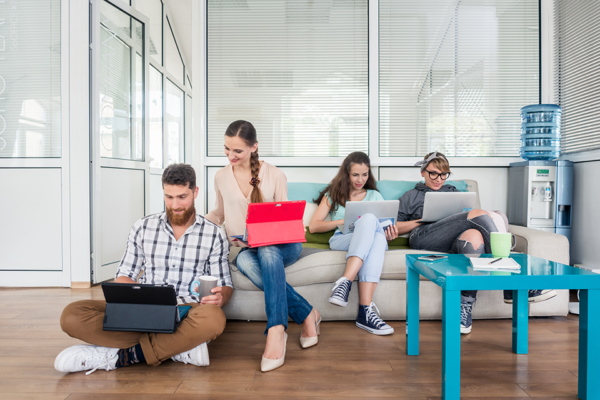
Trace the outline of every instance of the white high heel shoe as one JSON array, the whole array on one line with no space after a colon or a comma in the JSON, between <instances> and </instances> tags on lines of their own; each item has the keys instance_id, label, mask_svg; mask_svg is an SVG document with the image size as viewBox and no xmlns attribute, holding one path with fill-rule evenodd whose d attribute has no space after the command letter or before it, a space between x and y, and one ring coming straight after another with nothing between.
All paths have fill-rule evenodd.
<instances>
[{"instance_id":1,"label":"white high heel shoe","mask_svg":"<svg viewBox=\"0 0 600 400\"><path fill-rule=\"evenodd\" d=\"M311 337L300 337L300 343L301 347L306 349L315 345L318 344L318 337L320 334L320 325L322 318L320 314L319 317L315 324L316 332L317 332L317 336Z\"/></svg>"},{"instance_id":2,"label":"white high heel shoe","mask_svg":"<svg viewBox=\"0 0 600 400\"><path fill-rule=\"evenodd\" d=\"M265 358L263 355L261 362L261 371L263 372L267 372L275 369L281 367L284 363L286 351L286 347L288 335L285 333L284 349L283 356L279 359L271 359Z\"/></svg>"}]
</instances>

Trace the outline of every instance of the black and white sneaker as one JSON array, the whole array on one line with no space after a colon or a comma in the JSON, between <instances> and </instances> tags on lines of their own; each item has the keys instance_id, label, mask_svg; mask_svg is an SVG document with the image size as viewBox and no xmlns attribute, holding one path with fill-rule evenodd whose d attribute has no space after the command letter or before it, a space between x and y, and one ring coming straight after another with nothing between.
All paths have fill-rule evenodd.
<instances>
[{"instance_id":1,"label":"black and white sneaker","mask_svg":"<svg viewBox=\"0 0 600 400\"><path fill-rule=\"evenodd\" d=\"M332 290L334 292L330 298L329 297L329 302L335 305L346 307L348 303L349 294L352 286L352 281L344 277L340 277L335 283L335 285Z\"/></svg>"},{"instance_id":2,"label":"black and white sneaker","mask_svg":"<svg viewBox=\"0 0 600 400\"><path fill-rule=\"evenodd\" d=\"M533 303L540 302L551 299L557 295L557 292L554 290L528 290L528 297L529 303ZM504 302L508 304L512 304L513 300L512 295L513 295L512 291L508 290L510 291L505 291L504 296Z\"/></svg>"},{"instance_id":3,"label":"black and white sneaker","mask_svg":"<svg viewBox=\"0 0 600 400\"><path fill-rule=\"evenodd\" d=\"M356 321L356 326L369 332L376 335L388 335L393 333L394 329L383 321L378 315L379 311L375 304L376 303L371 302L369 306L359 305L358 317ZM377 313L374 311L377 310Z\"/></svg>"},{"instance_id":4,"label":"black and white sneaker","mask_svg":"<svg viewBox=\"0 0 600 400\"><path fill-rule=\"evenodd\" d=\"M460 323L461 334L469 334L472 329L472 310L474 302L461 301L461 319L460 317L461 325Z\"/></svg>"}]
</instances>

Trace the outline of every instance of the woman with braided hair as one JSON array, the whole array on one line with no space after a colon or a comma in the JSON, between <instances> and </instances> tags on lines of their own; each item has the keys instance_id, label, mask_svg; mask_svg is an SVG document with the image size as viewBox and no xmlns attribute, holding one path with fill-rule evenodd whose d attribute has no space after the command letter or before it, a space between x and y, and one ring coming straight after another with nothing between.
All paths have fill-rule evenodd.
<instances>
[{"instance_id":1,"label":"woman with braided hair","mask_svg":"<svg viewBox=\"0 0 600 400\"><path fill-rule=\"evenodd\" d=\"M284 268L292 264L299 258L302 248L301 243L284 244L249 248L239 241L230 241L231 246L243 246L236 260L238 269L257 287L264 292L266 311L268 321L266 329L267 341L261 364L261 370L265 372L280 367L284 362L287 337L286 330L289 316L297 323L302 325L300 344L304 349L318 344L318 331L321 318L319 313L286 282ZM250 122L239 120L230 124L225 133L225 151L230 163L215 174L216 203L214 208L205 218L218 225L225 223L229 237L244 234L247 211L250 203L287 201L287 180L285 174L273 165L259 160L256 130Z\"/></svg>"}]
</instances>

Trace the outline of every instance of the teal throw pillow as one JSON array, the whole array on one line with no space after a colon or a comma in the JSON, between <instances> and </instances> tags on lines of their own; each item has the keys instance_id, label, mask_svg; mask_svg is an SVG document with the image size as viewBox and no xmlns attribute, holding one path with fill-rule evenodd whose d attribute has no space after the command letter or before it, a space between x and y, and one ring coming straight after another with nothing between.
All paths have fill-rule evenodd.
<instances>
[{"instance_id":1,"label":"teal throw pillow","mask_svg":"<svg viewBox=\"0 0 600 400\"><path fill-rule=\"evenodd\" d=\"M287 182L288 192L288 200L293 201L304 200L308 203L312 203L313 199L317 198L322 190L324 190L327 184L319 183L309 183Z\"/></svg>"},{"instance_id":2,"label":"teal throw pillow","mask_svg":"<svg viewBox=\"0 0 600 400\"><path fill-rule=\"evenodd\" d=\"M403 181L384 180L380 181L377 181L377 187L381 194L384 200L397 200L408 191L414 188L418 181ZM445 183L454 186L461 192L468 192L468 186L466 181L462 180L458 181L448 181Z\"/></svg>"}]
</instances>

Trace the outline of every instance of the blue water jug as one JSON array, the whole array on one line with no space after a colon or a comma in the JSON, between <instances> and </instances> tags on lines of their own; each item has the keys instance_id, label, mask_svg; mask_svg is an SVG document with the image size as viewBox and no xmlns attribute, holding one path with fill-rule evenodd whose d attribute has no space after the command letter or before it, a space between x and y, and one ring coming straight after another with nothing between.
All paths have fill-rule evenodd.
<instances>
[{"instance_id":1,"label":"blue water jug","mask_svg":"<svg viewBox=\"0 0 600 400\"><path fill-rule=\"evenodd\" d=\"M560 141L561 135L560 130L561 116L562 110L560 106L549 104L537 104L523 107L520 112L522 121L521 130L521 141L520 156L526 160L554 160L560 156Z\"/></svg>"}]
</instances>

